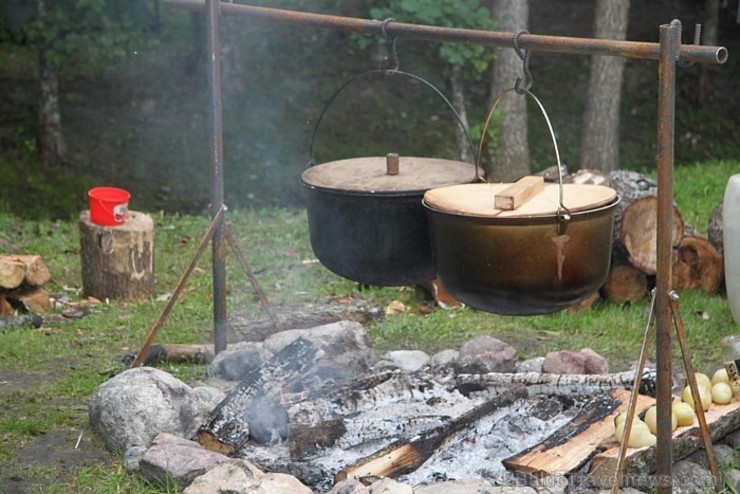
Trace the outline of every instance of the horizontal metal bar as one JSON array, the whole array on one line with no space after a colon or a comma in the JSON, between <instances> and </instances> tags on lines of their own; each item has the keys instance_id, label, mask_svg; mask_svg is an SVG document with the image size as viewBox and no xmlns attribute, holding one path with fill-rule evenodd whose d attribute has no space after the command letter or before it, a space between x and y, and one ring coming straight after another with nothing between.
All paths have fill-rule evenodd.
<instances>
[{"instance_id":1,"label":"horizontal metal bar","mask_svg":"<svg viewBox=\"0 0 740 494\"><path fill-rule=\"evenodd\" d=\"M635 59L660 60L660 47L659 43L522 34L518 40L519 46L523 49L571 54L613 56ZM221 15L248 17L259 20L292 24L342 31L383 35L383 21L295 11L221 2ZM441 42L442 41L508 47L513 47L513 33L508 33L403 23L393 21L386 24L386 32L391 36ZM684 44L680 48L678 61L688 63L723 64L727 59L728 53L725 47ZM201 13L205 8L205 0L164 0L167 6Z\"/></svg>"}]
</instances>

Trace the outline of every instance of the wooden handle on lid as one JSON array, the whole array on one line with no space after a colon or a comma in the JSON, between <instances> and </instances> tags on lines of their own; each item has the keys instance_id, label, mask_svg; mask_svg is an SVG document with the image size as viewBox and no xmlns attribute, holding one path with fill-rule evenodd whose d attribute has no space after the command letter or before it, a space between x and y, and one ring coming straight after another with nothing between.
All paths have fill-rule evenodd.
<instances>
[{"instance_id":1,"label":"wooden handle on lid","mask_svg":"<svg viewBox=\"0 0 740 494\"><path fill-rule=\"evenodd\" d=\"M387 153L386 159L387 175L399 175L399 163L400 159L398 153Z\"/></svg>"},{"instance_id":2,"label":"wooden handle on lid","mask_svg":"<svg viewBox=\"0 0 740 494\"><path fill-rule=\"evenodd\" d=\"M515 210L539 193L544 189L544 177L538 176L525 176L499 193L494 196L494 205L496 209L503 210Z\"/></svg>"}]
</instances>

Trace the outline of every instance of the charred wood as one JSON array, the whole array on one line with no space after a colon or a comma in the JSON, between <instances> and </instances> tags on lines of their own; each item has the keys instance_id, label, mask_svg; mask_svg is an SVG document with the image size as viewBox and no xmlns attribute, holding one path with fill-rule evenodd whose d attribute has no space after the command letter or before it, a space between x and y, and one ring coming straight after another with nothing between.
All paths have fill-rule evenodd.
<instances>
[{"instance_id":1,"label":"charred wood","mask_svg":"<svg viewBox=\"0 0 740 494\"><path fill-rule=\"evenodd\" d=\"M197 436L198 442L208 449L225 454L232 454L242 446L250 437L250 418L253 423L259 408L263 410L265 416L273 417L279 414L280 395L283 391L282 383L290 383L294 385L300 383L301 377L317 360L320 352L306 339L298 338L257 369L247 375L211 412L205 424L200 427ZM261 431L260 435L264 436L265 432ZM288 417L282 417L283 422Z\"/></svg>"},{"instance_id":2,"label":"charred wood","mask_svg":"<svg viewBox=\"0 0 740 494\"><path fill-rule=\"evenodd\" d=\"M335 483L348 478L360 478L370 476L396 477L414 471L433 455L436 450L455 434L474 422L487 415L518 400L527 398L529 394L526 388L522 386L517 386L484 402L480 405L440 426L419 435L411 440L399 440L369 456L361 459L350 466L337 473L334 479Z\"/></svg>"}]
</instances>

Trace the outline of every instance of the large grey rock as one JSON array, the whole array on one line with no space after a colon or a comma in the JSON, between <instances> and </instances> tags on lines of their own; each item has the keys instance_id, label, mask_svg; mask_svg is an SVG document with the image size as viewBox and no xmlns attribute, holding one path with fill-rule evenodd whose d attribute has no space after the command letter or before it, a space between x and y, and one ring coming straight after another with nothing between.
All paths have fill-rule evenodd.
<instances>
[{"instance_id":1,"label":"large grey rock","mask_svg":"<svg viewBox=\"0 0 740 494\"><path fill-rule=\"evenodd\" d=\"M330 374L325 378L341 381L358 377L366 373L374 362L374 355L369 336L362 324L352 321L340 321L308 329L287 330L274 334L264 341L264 348L274 354L278 352L298 338L302 337L314 344L323 353L318 364L326 372Z\"/></svg>"},{"instance_id":2,"label":"large grey rock","mask_svg":"<svg viewBox=\"0 0 740 494\"><path fill-rule=\"evenodd\" d=\"M713 479L710 472L705 468L697 463L685 460L681 460L673 464L671 470L672 491L677 494L700 494L710 492L713 488Z\"/></svg>"},{"instance_id":3,"label":"large grey rock","mask_svg":"<svg viewBox=\"0 0 740 494\"><path fill-rule=\"evenodd\" d=\"M218 353L211 362L208 367L208 373L209 377L215 377L231 381L241 381L251 372L258 368L272 356L272 352L264 348L263 343L251 342L239 342L228 346L224 351Z\"/></svg>"},{"instance_id":4,"label":"large grey rock","mask_svg":"<svg viewBox=\"0 0 740 494\"><path fill-rule=\"evenodd\" d=\"M149 446L156 435L165 432L188 438L194 435L198 427L205 419L210 410L198 397L193 389L166 372L148 366L126 370L102 384L93 393L88 408L88 414L91 427L100 433L109 451L122 453L134 446Z\"/></svg>"},{"instance_id":5,"label":"large grey rock","mask_svg":"<svg viewBox=\"0 0 740 494\"><path fill-rule=\"evenodd\" d=\"M346 479L335 484L332 488L327 494L370 494L370 492L366 486L356 479Z\"/></svg>"},{"instance_id":6,"label":"large grey rock","mask_svg":"<svg viewBox=\"0 0 740 494\"><path fill-rule=\"evenodd\" d=\"M421 369L430 363L430 359L429 355L422 351L418 350L396 350L388 352L383 356L383 360L391 362L400 369L407 372L414 372Z\"/></svg>"},{"instance_id":7,"label":"large grey rock","mask_svg":"<svg viewBox=\"0 0 740 494\"><path fill-rule=\"evenodd\" d=\"M456 366L459 372L466 373L509 372L513 372L517 361L516 349L502 341L489 336L476 336L461 346Z\"/></svg>"},{"instance_id":8,"label":"large grey rock","mask_svg":"<svg viewBox=\"0 0 740 494\"><path fill-rule=\"evenodd\" d=\"M183 494L221 494L225 493L236 494L250 494L257 487L264 476L264 474L243 460L231 460L219 464L212 468L204 474L194 479L190 485L184 489Z\"/></svg>"},{"instance_id":9,"label":"large grey rock","mask_svg":"<svg viewBox=\"0 0 740 494\"><path fill-rule=\"evenodd\" d=\"M293 476L281 473L266 473L256 488L248 492L248 494L312 494L313 490L306 486Z\"/></svg>"},{"instance_id":10,"label":"large grey rock","mask_svg":"<svg viewBox=\"0 0 740 494\"><path fill-rule=\"evenodd\" d=\"M492 486L488 481L481 479L462 479L458 480L438 482L433 484L414 488L414 494L488 494Z\"/></svg>"},{"instance_id":11,"label":"large grey rock","mask_svg":"<svg viewBox=\"0 0 740 494\"><path fill-rule=\"evenodd\" d=\"M546 356L543 365L543 371L547 373L560 374L604 374L608 373L608 362L604 358L589 348L585 348L578 351L572 351L566 350L553 352L549 352Z\"/></svg>"},{"instance_id":12,"label":"large grey rock","mask_svg":"<svg viewBox=\"0 0 740 494\"><path fill-rule=\"evenodd\" d=\"M374 482L369 487L370 494L413 494L413 489L411 486L401 483L390 478L382 478Z\"/></svg>"},{"instance_id":13,"label":"large grey rock","mask_svg":"<svg viewBox=\"0 0 740 494\"><path fill-rule=\"evenodd\" d=\"M142 476L163 487L167 487L173 484L181 491L188 486L197 478L222 463L230 461L229 457L205 449L195 442L180 439L168 434L161 434L156 438L139 463L139 471Z\"/></svg>"},{"instance_id":14,"label":"large grey rock","mask_svg":"<svg viewBox=\"0 0 740 494\"><path fill-rule=\"evenodd\" d=\"M431 364L436 367L444 367L449 366L455 363L459 356L459 351L452 349L448 349L439 352L435 354L431 357Z\"/></svg>"}]
</instances>

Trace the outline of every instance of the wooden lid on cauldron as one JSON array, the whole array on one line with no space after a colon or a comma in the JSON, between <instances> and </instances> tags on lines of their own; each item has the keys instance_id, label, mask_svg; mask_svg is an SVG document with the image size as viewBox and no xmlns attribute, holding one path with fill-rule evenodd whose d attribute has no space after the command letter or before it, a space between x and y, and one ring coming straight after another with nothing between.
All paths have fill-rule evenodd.
<instances>
[{"instance_id":1,"label":"wooden lid on cauldron","mask_svg":"<svg viewBox=\"0 0 740 494\"><path fill-rule=\"evenodd\" d=\"M559 184L544 184L539 192L532 196L516 209L508 210L495 208L496 196L513 185L508 183L492 184L482 184L478 183L446 186L429 190L424 195L424 202L430 208L447 213L465 216L493 218L515 218L553 216L557 214L559 203ZM608 187L588 184L563 184L563 205L572 213L587 211L612 203L617 197L616 191Z\"/></svg>"},{"instance_id":2,"label":"wooden lid on cauldron","mask_svg":"<svg viewBox=\"0 0 740 494\"><path fill-rule=\"evenodd\" d=\"M314 187L352 193L394 194L407 193L416 193L420 194L429 189L449 185L470 183L475 181L474 165L462 162L435 158L390 155L386 156L353 158L330 162L310 167L303 172L301 178L305 184Z\"/></svg>"}]
</instances>

